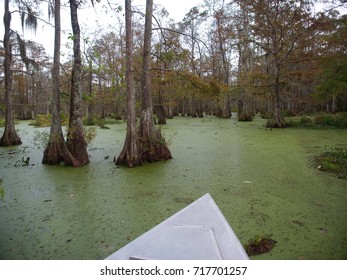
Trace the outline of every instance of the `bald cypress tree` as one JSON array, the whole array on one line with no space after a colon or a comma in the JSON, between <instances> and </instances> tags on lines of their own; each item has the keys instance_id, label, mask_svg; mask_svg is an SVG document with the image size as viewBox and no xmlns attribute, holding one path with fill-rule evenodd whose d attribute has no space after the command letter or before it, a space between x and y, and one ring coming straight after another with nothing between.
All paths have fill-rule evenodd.
<instances>
[{"instance_id":1,"label":"bald cypress tree","mask_svg":"<svg viewBox=\"0 0 347 280\"><path fill-rule=\"evenodd\" d=\"M82 103L81 80L81 74L82 64L80 42L80 29L78 19L78 0L70 0L70 6L71 22L73 34L73 63L71 83L71 94L70 111L69 126L67 138L67 146L71 154L83 165L89 163L89 158L87 150L87 145L84 137L84 133L82 115Z\"/></svg>"},{"instance_id":2,"label":"bald cypress tree","mask_svg":"<svg viewBox=\"0 0 347 280\"><path fill-rule=\"evenodd\" d=\"M171 159L172 157L171 153L160 131L155 126L153 118L153 110L151 90L151 50L152 26L153 0L147 0L146 3L145 28L143 50L142 78L141 83L141 100L142 104L141 111L140 126L138 135L139 137L139 144L141 160L144 162L152 162Z\"/></svg>"},{"instance_id":3,"label":"bald cypress tree","mask_svg":"<svg viewBox=\"0 0 347 280\"><path fill-rule=\"evenodd\" d=\"M122 150L120 154L117 159L115 158L116 165L126 165L129 167L133 167L141 165L142 161L140 157L138 142L138 136L136 127L135 96L134 71L133 66L133 42L132 19L132 15L131 0L125 0L125 8L126 30L126 63L127 105L127 131L124 145Z\"/></svg>"},{"instance_id":4,"label":"bald cypress tree","mask_svg":"<svg viewBox=\"0 0 347 280\"><path fill-rule=\"evenodd\" d=\"M23 144L15 129L12 106L12 74L11 67L12 61L11 38L10 39L11 33L10 29L11 19L11 13L9 9L9 0L4 0L4 25L5 29L4 36L4 46L5 56L3 66L4 64L5 86L5 101L6 105L5 118L5 127L4 132L0 140L0 146L10 146Z\"/></svg>"},{"instance_id":5,"label":"bald cypress tree","mask_svg":"<svg viewBox=\"0 0 347 280\"><path fill-rule=\"evenodd\" d=\"M42 163L45 164L58 164L63 163L67 165L76 166L80 166L81 164L77 159L72 156L67 147L64 139L61 126L60 107L60 32L61 28L60 9L60 0L55 0L54 7L55 34L54 39L54 57L52 73L53 88L52 103L52 121L50 130L50 134L48 144L44 152Z\"/></svg>"}]
</instances>

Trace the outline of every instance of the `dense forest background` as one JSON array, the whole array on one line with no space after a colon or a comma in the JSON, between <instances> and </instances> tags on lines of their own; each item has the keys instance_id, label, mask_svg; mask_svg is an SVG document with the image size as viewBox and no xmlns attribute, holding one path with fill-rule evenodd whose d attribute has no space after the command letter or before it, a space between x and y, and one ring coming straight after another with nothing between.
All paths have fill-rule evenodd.
<instances>
[{"instance_id":1,"label":"dense forest background","mask_svg":"<svg viewBox=\"0 0 347 280\"><path fill-rule=\"evenodd\" d=\"M151 102L159 124L165 124L166 119L179 115L197 117L212 115L222 118L230 118L234 111L239 121L251 121L257 112L270 119L269 126L286 128L287 124L283 117L323 111L333 113L347 111L347 18L345 13L346 1L267 0L245 1L205 0L200 6L192 7L180 23L174 22L164 8L154 4L150 51ZM127 119L126 42L126 26L124 18L124 8L119 1L90 1L62 1L62 5L76 2L76 9L90 5L104 5L108 12L105 16L112 13L114 20L113 27L91 30L81 30L79 34L81 68L78 83L81 92L82 104L81 110L85 124L94 124L106 118ZM52 115L53 85L53 59L47 55L43 46L32 41L23 40L17 32L9 31L11 53L11 106L14 116L20 120L33 119ZM141 115L141 96L143 73L144 28L145 12L133 6L131 12L132 55L136 117ZM59 114L63 120L68 118L71 107L74 67L76 63L75 43L77 36L73 31L59 63L59 89L60 103ZM10 2L8 14L20 12L22 26L34 28L43 17L42 11L47 8L47 1L17 0ZM5 117L7 99L5 93L5 68L0 66L0 117ZM49 1L49 14L51 18L57 8ZM6 47L0 49L1 61L5 60Z\"/></svg>"}]
</instances>

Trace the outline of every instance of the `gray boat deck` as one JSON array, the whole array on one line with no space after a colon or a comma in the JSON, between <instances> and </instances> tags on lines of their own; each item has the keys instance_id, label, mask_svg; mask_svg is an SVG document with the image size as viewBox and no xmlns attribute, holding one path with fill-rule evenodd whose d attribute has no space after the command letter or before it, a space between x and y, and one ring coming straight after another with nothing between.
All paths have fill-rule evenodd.
<instances>
[{"instance_id":1,"label":"gray boat deck","mask_svg":"<svg viewBox=\"0 0 347 280\"><path fill-rule=\"evenodd\" d=\"M249 257L244 250L240 242L210 194L206 194L169 218L134 240L108 257L107 260L147 259L161 260L221 260L225 259L232 260L245 260Z\"/></svg>"}]
</instances>

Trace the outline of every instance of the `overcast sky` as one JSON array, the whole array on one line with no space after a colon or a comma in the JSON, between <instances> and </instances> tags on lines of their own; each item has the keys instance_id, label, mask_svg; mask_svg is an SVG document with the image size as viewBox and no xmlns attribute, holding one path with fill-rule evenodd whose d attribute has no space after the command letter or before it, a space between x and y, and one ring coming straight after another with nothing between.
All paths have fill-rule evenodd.
<instances>
[{"instance_id":1,"label":"overcast sky","mask_svg":"<svg viewBox=\"0 0 347 280\"><path fill-rule=\"evenodd\" d=\"M97 21L101 24L105 24L108 20L110 16L105 14L102 6L108 2L105 0L101 0L101 3L96 3L96 9L91 8L89 9L84 8L79 11L79 19L82 30L87 30L94 31L95 27L95 22ZM204 1L202 0L154 0L154 4L159 4L164 7L169 13L171 18L178 22L183 19L184 15L193 7ZM53 49L54 31L52 26L40 23L35 35L29 31L25 31L24 38L35 41L43 45L49 55L53 55ZM69 8L62 8L61 14L62 20L62 29L66 31L62 33L62 44L64 44L67 40L68 35L71 31L70 23ZM13 15L12 17L11 28L23 35L18 15ZM145 0L133 0L133 6L137 6L141 10L145 10ZM4 0L0 0L0 17L3 18L4 10ZM0 34L1 40L3 39L4 29L3 22L1 19L0 28ZM116 1L118 0L110 0L111 2L118 3L124 7L124 0ZM67 2L67 0L62 0L62 3ZM45 11L46 7L41 8Z\"/></svg>"}]
</instances>

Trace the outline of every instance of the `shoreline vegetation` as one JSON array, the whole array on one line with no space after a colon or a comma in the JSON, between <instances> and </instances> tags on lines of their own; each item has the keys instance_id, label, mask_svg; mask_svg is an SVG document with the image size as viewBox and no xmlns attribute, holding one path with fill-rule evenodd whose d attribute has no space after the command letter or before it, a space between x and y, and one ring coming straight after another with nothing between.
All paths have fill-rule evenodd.
<instances>
[{"instance_id":1,"label":"shoreline vegetation","mask_svg":"<svg viewBox=\"0 0 347 280\"><path fill-rule=\"evenodd\" d=\"M293 127L316 128L339 128L343 129L347 128L347 112L341 112L339 113L334 114L328 113L320 113L312 115L306 115L289 117L287 118L289 127Z\"/></svg>"},{"instance_id":2,"label":"shoreline vegetation","mask_svg":"<svg viewBox=\"0 0 347 280\"><path fill-rule=\"evenodd\" d=\"M334 128L339 129L347 129L347 112L340 112L334 114L321 112L316 114L306 114L295 116L291 116L285 113L283 117L288 125L288 127L296 128L317 129L330 129ZM347 178L347 147L343 145L338 145L331 147L324 147L324 152L314 157L313 161L315 166L318 170L330 172L336 174L340 178ZM101 129L109 129L108 125L121 124L127 121L117 118L95 118L92 120L83 119L85 137L88 144L89 145L96 136L96 129L91 127L97 126ZM29 123L30 126L39 127L49 127L51 124L51 115L37 115L36 118ZM46 132L36 133L34 140L39 147L44 147L47 143L49 134ZM67 115L62 114L61 119L62 125L66 126L69 122L69 119ZM267 119L265 127L271 128L272 119ZM0 127L4 126L4 120L0 118ZM261 114L262 119L267 117Z\"/></svg>"},{"instance_id":3,"label":"shoreline vegetation","mask_svg":"<svg viewBox=\"0 0 347 280\"><path fill-rule=\"evenodd\" d=\"M347 128L347 112L329 113L320 112L315 114L309 114L293 115L284 112L283 117L286 121L288 123L288 127L320 128ZM91 121L83 118L83 124L86 126L91 126L95 125L101 127L102 127L108 124L119 124L127 121L122 118L118 117L110 117L108 118L95 118ZM51 124L51 115L38 114L30 123L31 126L40 127L49 127ZM61 114L62 125L67 125L69 121L68 116L64 114ZM261 114L262 118L267 120L267 127L271 122L271 118L269 118L268 114ZM0 118L0 127L4 127L4 119ZM231 118L237 118L236 113L233 113L234 117ZM188 120L190 117L187 117Z\"/></svg>"}]
</instances>

